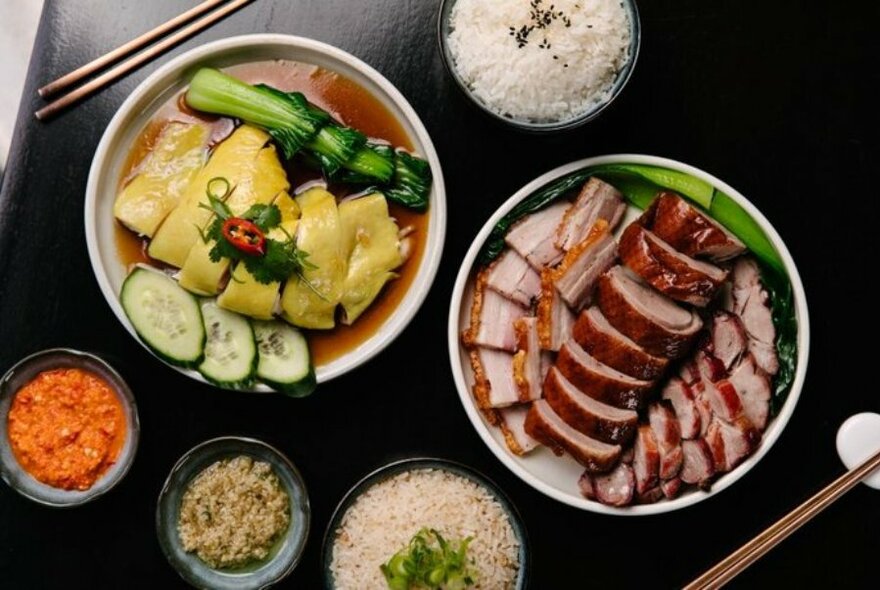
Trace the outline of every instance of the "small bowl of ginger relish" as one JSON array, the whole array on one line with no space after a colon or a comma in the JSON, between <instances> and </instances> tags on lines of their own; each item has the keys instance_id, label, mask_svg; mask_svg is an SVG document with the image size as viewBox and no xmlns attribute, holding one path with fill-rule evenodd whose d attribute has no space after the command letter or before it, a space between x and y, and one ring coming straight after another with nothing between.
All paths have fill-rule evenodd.
<instances>
[{"instance_id":1,"label":"small bowl of ginger relish","mask_svg":"<svg viewBox=\"0 0 880 590\"><path fill-rule=\"evenodd\" d=\"M139 421L134 396L122 377L107 363L95 355L70 349L59 348L42 351L24 358L7 371L0 381L0 476L15 491L35 502L54 507L71 507L86 503L106 493L122 480L132 464L139 439Z\"/></svg>"}]
</instances>

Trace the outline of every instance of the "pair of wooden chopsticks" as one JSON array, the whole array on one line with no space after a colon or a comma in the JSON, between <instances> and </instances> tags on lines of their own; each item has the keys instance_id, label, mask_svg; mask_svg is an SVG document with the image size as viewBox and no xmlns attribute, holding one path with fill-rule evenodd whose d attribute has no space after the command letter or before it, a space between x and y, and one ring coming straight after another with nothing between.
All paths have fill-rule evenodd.
<instances>
[{"instance_id":1,"label":"pair of wooden chopsticks","mask_svg":"<svg viewBox=\"0 0 880 590\"><path fill-rule=\"evenodd\" d=\"M685 590L719 589L822 511L854 487L863 479L880 467L880 451L857 467L844 474L777 522L686 586Z\"/></svg>"},{"instance_id":2,"label":"pair of wooden chopsticks","mask_svg":"<svg viewBox=\"0 0 880 590\"><path fill-rule=\"evenodd\" d=\"M117 65L99 76L36 111L34 116L40 120L46 120L61 110L115 81L193 35L202 31L254 0L206 0L192 8L85 65L49 83L38 90L38 94L45 99L57 94L96 72L145 47L170 32L221 5L221 7L181 29L150 48Z\"/></svg>"}]
</instances>

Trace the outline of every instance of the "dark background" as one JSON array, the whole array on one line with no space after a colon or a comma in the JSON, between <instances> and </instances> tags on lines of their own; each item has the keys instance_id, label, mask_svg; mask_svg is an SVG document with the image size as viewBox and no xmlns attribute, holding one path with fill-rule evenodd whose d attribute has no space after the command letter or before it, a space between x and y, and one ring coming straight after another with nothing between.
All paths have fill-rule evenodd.
<instances>
[{"instance_id":1,"label":"dark background","mask_svg":"<svg viewBox=\"0 0 880 590\"><path fill-rule=\"evenodd\" d=\"M880 409L873 368L878 361L869 336L876 325L875 294L865 283L872 274L877 240L877 165L878 10L875 2L648 0L640 2L643 32L641 57L627 89L598 120L566 136L534 137L499 127L467 104L443 70L435 37L438 1L260 0L48 124L35 121L36 88L193 5L186 0L48 0L40 26L0 200L0 372L28 353L56 345L100 352L119 368L136 392L143 429L140 449L131 473L111 494L91 504L69 511L40 507L0 485L0 586L7 588L163 588L183 585L160 552L154 532L155 499L170 467L184 451L207 438L229 434L252 435L282 448L301 469L311 491L313 526L304 560L283 587L319 588L321 542L327 520L344 492L365 473L399 456L430 455L463 461L498 481L522 512L532 541L533 588L680 586L741 544L842 471L834 449L835 429L852 412ZM469 423L457 398L447 359L445 328L453 279L472 237L502 200L536 175L577 158L615 152L649 153L682 160L713 173L739 189L765 213L787 243L804 279L814 332L807 384L790 425L766 458L735 486L696 506L660 517L618 518L577 511L538 494L506 470L484 446ZM397 85L425 122L443 162L450 214L443 264L424 307L403 335L373 362L301 400L218 391L186 379L146 354L114 318L97 287L86 254L82 209L89 164L106 124L128 93L162 62L208 40L257 31L298 34L335 44L370 63ZM880 519L880 495L861 485L744 574L734 586L874 587Z\"/></svg>"}]
</instances>

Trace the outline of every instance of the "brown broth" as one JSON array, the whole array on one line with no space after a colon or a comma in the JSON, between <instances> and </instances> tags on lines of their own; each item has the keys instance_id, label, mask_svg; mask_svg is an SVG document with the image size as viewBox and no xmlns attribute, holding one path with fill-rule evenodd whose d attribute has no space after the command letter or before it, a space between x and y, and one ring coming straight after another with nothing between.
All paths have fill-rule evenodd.
<instances>
[{"instance_id":1,"label":"brown broth","mask_svg":"<svg viewBox=\"0 0 880 590\"><path fill-rule=\"evenodd\" d=\"M385 140L393 145L412 150L412 142L400 124L378 99L352 81L336 73L311 65L292 62L270 61L232 66L225 71L250 83L265 83L285 91L300 91L313 103L328 111L341 122L357 129L373 139ZM331 331L306 331L314 363L318 367L325 365L360 346L377 332L401 302L417 274L424 252L428 228L429 213L420 214L390 202L390 212L401 228L413 226L413 248L409 259L398 271L399 277L387 284L381 294L353 325L347 326L340 323ZM177 105L178 97L173 97L160 111L156 118L148 124L133 146L124 166L119 182L120 188L154 145L157 137L168 122L181 113ZM161 266L146 254L147 242L116 222L115 237L119 259L128 268L137 263ZM319 172L298 166L294 163L285 163L292 186L298 188L321 177ZM347 186L330 185L330 189L339 199L348 193Z\"/></svg>"}]
</instances>

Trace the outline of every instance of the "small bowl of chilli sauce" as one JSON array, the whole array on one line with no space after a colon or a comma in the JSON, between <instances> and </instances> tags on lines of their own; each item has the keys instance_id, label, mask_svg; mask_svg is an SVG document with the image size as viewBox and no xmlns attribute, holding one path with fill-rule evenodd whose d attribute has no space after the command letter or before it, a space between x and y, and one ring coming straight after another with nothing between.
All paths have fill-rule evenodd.
<instances>
[{"instance_id":1,"label":"small bowl of chilli sauce","mask_svg":"<svg viewBox=\"0 0 880 590\"><path fill-rule=\"evenodd\" d=\"M0 475L7 484L23 496L41 504L58 507L76 506L95 499L112 489L128 472L136 451L139 435L139 422L134 396L120 375L107 363L95 355L68 349L51 349L28 356L9 369L0 381Z\"/></svg>"}]
</instances>

